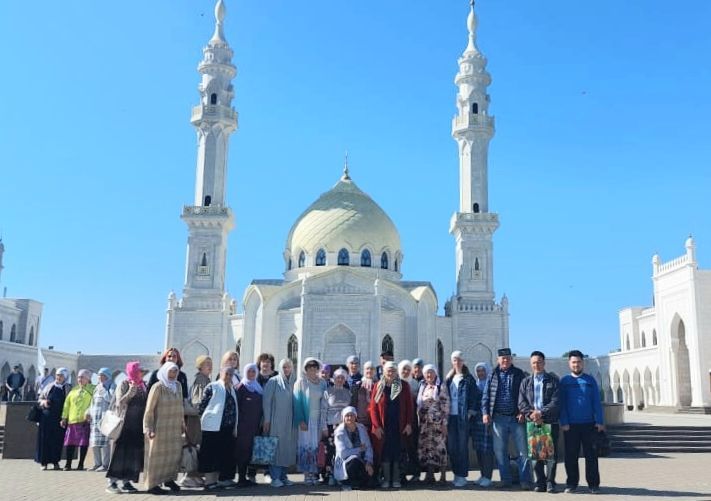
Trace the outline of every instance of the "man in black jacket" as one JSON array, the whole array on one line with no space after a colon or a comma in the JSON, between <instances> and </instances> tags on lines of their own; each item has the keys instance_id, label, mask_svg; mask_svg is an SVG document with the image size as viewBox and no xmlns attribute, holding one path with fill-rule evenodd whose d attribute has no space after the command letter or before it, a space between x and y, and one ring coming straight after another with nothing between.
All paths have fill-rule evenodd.
<instances>
[{"instance_id":1,"label":"man in black jacket","mask_svg":"<svg viewBox=\"0 0 711 501\"><path fill-rule=\"evenodd\" d=\"M540 492L556 492L555 478L557 461L557 446L559 430L558 422L560 409L559 394L559 379L553 374L545 372L545 355L539 351L533 351L530 360L533 375L528 376L522 381L519 393L518 406L520 412L525 416L527 421L537 424L550 424L553 440L554 454L552 458L534 461L534 468L536 484L535 491Z\"/></svg>"}]
</instances>

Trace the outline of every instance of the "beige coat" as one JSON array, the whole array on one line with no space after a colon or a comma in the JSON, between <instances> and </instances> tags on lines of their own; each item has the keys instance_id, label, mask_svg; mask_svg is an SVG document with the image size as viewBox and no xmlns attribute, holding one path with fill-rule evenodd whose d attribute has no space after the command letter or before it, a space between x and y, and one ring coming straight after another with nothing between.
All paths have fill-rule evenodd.
<instances>
[{"instance_id":1,"label":"beige coat","mask_svg":"<svg viewBox=\"0 0 711 501\"><path fill-rule=\"evenodd\" d=\"M181 386L179 382L177 392L173 393L162 384L157 383L152 386L148 396L143 425L145 434L151 431L155 432L155 438L149 439L146 435L145 450L145 483L147 490L167 481L176 480L180 465L183 441L182 436L183 430L184 410Z\"/></svg>"}]
</instances>

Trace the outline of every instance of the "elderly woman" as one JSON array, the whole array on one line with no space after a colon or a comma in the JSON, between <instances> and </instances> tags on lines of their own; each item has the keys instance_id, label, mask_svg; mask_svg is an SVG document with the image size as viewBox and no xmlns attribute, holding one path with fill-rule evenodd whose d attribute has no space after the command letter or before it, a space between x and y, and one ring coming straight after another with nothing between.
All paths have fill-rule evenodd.
<instances>
[{"instance_id":1,"label":"elderly woman","mask_svg":"<svg viewBox=\"0 0 711 501\"><path fill-rule=\"evenodd\" d=\"M258 366L252 362L245 367L244 376L237 390L237 397L240 419L238 425L238 432L236 442L237 465L239 476L239 486L246 486L254 485L254 481L247 478L247 470L252 457L254 437L259 434L262 417L263 389L257 380L258 374Z\"/></svg>"},{"instance_id":2,"label":"elderly woman","mask_svg":"<svg viewBox=\"0 0 711 501\"><path fill-rule=\"evenodd\" d=\"M435 483L434 471L438 469L440 473L440 482L446 482L447 457L447 428L450 402L446 385L441 384L436 370L433 365L429 364L423 367L424 379L421 383L417 399L417 411L419 419L419 434L418 451L420 463L426 471L425 483Z\"/></svg>"},{"instance_id":3,"label":"elderly woman","mask_svg":"<svg viewBox=\"0 0 711 501\"><path fill-rule=\"evenodd\" d=\"M238 411L237 395L232 384L232 377L234 373L234 368L228 364L220 369L220 380L208 384L205 389L199 407L200 420L202 427L202 444L199 451L199 470L205 474L205 490L212 491L221 487L232 487L236 485L234 480L236 464L235 457L235 446L238 429Z\"/></svg>"},{"instance_id":4,"label":"elderly woman","mask_svg":"<svg viewBox=\"0 0 711 501\"><path fill-rule=\"evenodd\" d=\"M182 371L183 363L179 350L175 348L168 348L161 357L160 362L160 368L152 372L149 378L148 385L148 390L150 393L152 386L158 382L158 373L167 361L175 364L179 367L179 372L177 380L180 383L182 398L186 400L189 398L188 391L189 388L186 374Z\"/></svg>"},{"instance_id":5,"label":"elderly woman","mask_svg":"<svg viewBox=\"0 0 711 501\"><path fill-rule=\"evenodd\" d=\"M325 381L319 377L321 364L316 358L307 358L303 364L303 373L296 382L294 389L294 421L298 427L297 465L299 470L305 474L305 485L316 485L318 477L318 465L317 456L320 437L326 428L326 415L322 410L322 402L327 386Z\"/></svg>"},{"instance_id":6,"label":"elderly woman","mask_svg":"<svg viewBox=\"0 0 711 501\"><path fill-rule=\"evenodd\" d=\"M407 459L406 463L402 465L404 471L401 472L402 479L406 481L406 474L412 474L412 481L419 481L420 473L418 454L418 448L419 430L416 412L413 421L413 432L411 437L407 444ZM398 373L402 381L407 382L411 390L413 405L416 409L416 402L419 391L420 383L413 376L413 363L409 360L402 360L398 365Z\"/></svg>"},{"instance_id":7,"label":"elderly woman","mask_svg":"<svg viewBox=\"0 0 711 501\"><path fill-rule=\"evenodd\" d=\"M38 427L37 443L35 457L35 461L41 465L42 470L46 470L48 464L52 464L55 471L60 469L59 463L61 456L65 431L60 424L62 414L69 386L67 382L69 371L65 368L59 368L56 372L54 383L46 385L40 392L38 404L41 411Z\"/></svg>"},{"instance_id":8,"label":"elderly woman","mask_svg":"<svg viewBox=\"0 0 711 501\"><path fill-rule=\"evenodd\" d=\"M412 398L409 385L398 377L396 364L390 360L384 364L383 377L373 389L370 409L374 450L380 460L383 474L382 488L400 488L400 461L402 452L407 448L408 442L413 430L412 424L414 417Z\"/></svg>"},{"instance_id":9,"label":"elderly woman","mask_svg":"<svg viewBox=\"0 0 711 501\"><path fill-rule=\"evenodd\" d=\"M373 462L373 451L368 432L365 426L357 422L357 410L350 405L342 410L342 422L336 429L334 433L335 449L334 473L335 477L340 483L344 491L349 491L354 485L361 488L367 488L374 473Z\"/></svg>"},{"instance_id":10,"label":"elderly woman","mask_svg":"<svg viewBox=\"0 0 711 501\"><path fill-rule=\"evenodd\" d=\"M478 414L476 403L481 397L475 381L464 362L462 351L454 351L451 355L452 368L446 378L446 385L450 395L450 408L448 422L448 450L454 475L453 486L458 487L466 487L469 469L469 447L470 427L476 420Z\"/></svg>"},{"instance_id":11,"label":"elderly woman","mask_svg":"<svg viewBox=\"0 0 711 501\"><path fill-rule=\"evenodd\" d=\"M199 447L202 439L201 431L200 418L198 412L198 408L202 400L204 390L211 382L211 375L213 366L212 359L206 355L199 355L195 361L196 372L193 383L190 389L190 405L185 405L185 430L186 442L191 445ZM177 482L181 487L192 488L204 487L204 483L201 475L196 472L186 472L184 476Z\"/></svg>"},{"instance_id":12,"label":"elderly woman","mask_svg":"<svg viewBox=\"0 0 711 501\"><path fill-rule=\"evenodd\" d=\"M486 488L492 486L492 478L495 461L493 445L493 433L490 425L484 424L481 416L477 416L475 422L473 431L474 435L474 444L481 473L481 477L475 482L480 486ZM475 370L476 383L479 390L476 405L477 409L481 408L481 398L484 392L491 369L487 362L476 363Z\"/></svg>"},{"instance_id":13,"label":"elderly woman","mask_svg":"<svg viewBox=\"0 0 711 501\"><path fill-rule=\"evenodd\" d=\"M344 408L350 405L351 399L351 391L346 387L347 377L347 373L344 369L340 368L333 373L333 380L334 384L326 389L324 395L322 402L322 413L326 413L327 432L324 434L323 441L326 447L326 453L325 464L322 472L324 480L331 485L335 485L335 479L332 474L333 472L333 461L335 454L335 447L333 437L334 429L342 422L342 418L341 414Z\"/></svg>"},{"instance_id":14,"label":"elderly woman","mask_svg":"<svg viewBox=\"0 0 711 501\"><path fill-rule=\"evenodd\" d=\"M279 373L271 378L265 386L262 404L264 419L263 430L264 434L278 439L275 462L269 468L271 479L271 486L276 488L292 484L287 475L288 468L294 465L296 457L296 435L293 420L293 391L295 376L293 369L293 363L288 359L284 359L279 362Z\"/></svg>"},{"instance_id":15,"label":"elderly woman","mask_svg":"<svg viewBox=\"0 0 711 501\"><path fill-rule=\"evenodd\" d=\"M357 412L358 422L366 427L369 431L371 427L370 414L370 401L373 388L375 384L375 369L372 361L368 361L363 364L364 374L360 382L357 386L355 394L353 395L351 404L356 408Z\"/></svg>"},{"instance_id":16,"label":"elderly woman","mask_svg":"<svg viewBox=\"0 0 711 501\"><path fill-rule=\"evenodd\" d=\"M66 462L64 470L68 471L72 469L72 462L77 446L80 450L77 470L84 470L84 463L88 450L90 430L90 408L94 390L94 386L90 384L91 372L83 368L78 374L77 385L68 394L63 407L61 424L66 430L64 441L66 452Z\"/></svg>"},{"instance_id":17,"label":"elderly woman","mask_svg":"<svg viewBox=\"0 0 711 501\"><path fill-rule=\"evenodd\" d=\"M112 379L111 370L105 367L98 370L98 374L99 382L94 389L90 412L91 429L90 434L90 444L94 459L94 466L89 470L94 471L107 471L110 460L110 443L107 437L101 433L100 426L101 419L108 408L115 393L116 387Z\"/></svg>"},{"instance_id":18,"label":"elderly woman","mask_svg":"<svg viewBox=\"0 0 711 501\"><path fill-rule=\"evenodd\" d=\"M126 363L126 373L127 377L121 384L116 391L114 407L124 419L123 425L119 434L114 443L111 459L107 474L108 482L107 493L133 493L138 491L130 482L138 482L140 474L143 470L144 460L144 447L143 418L145 411L147 396L147 389L142 377L142 371L138 360ZM118 486L118 481L122 481L122 487Z\"/></svg>"},{"instance_id":19,"label":"elderly woman","mask_svg":"<svg viewBox=\"0 0 711 501\"><path fill-rule=\"evenodd\" d=\"M149 391L143 422L143 429L146 436L145 469L145 484L149 494L161 494L167 492L160 487L160 483L176 493L181 488L175 483L181 459L183 441L181 436L184 428L184 420L183 391L178 378L180 372L177 363L167 362L158 371L157 376L158 382L151 387Z\"/></svg>"}]
</instances>

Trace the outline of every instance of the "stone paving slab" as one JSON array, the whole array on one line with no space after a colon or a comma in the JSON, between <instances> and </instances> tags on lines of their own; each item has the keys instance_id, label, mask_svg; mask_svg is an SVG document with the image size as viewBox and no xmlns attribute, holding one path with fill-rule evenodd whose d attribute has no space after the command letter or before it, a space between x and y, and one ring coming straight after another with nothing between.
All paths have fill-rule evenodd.
<instances>
[{"instance_id":1,"label":"stone paving slab","mask_svg":"<svg viewBox=\"0 0 711 501\"><path fill-rule=\"evenodd\" d=\"M602 494L594 498L602 500L631 500L658 499L711 501L711 454L673 454L649 456L623 456L600 459ZM335 488L298 486L276 489L264 484L256 487L208 494L200 490L184 490L176 495L166 495L161 498L176 497L197 501L233 498L248 501L322 501L327 497L334 501L393 501L397 500L438 501L445 499L520 501L555 499L562 501L582 496L587 500L587 490L583 485L577 494L544 494L531 492L488 490L472 487L466 489L440 488L407 488L399 491L383 490L342 492ZM110 500L120 496L129 496L132 501L157 499L144 493L112 495L105 493L106 480L103 474L90 472L40 471L39 466L28 460L0 460L0 501L41 500L61 501L88 500ZM558 481L564 481L564 466L559 464ZM292 475L292 480L301 480L302 476ZM581 459L581 473L585 471ZM470 481L477 476L472 472Z\"/></svg>"}]
</instances>

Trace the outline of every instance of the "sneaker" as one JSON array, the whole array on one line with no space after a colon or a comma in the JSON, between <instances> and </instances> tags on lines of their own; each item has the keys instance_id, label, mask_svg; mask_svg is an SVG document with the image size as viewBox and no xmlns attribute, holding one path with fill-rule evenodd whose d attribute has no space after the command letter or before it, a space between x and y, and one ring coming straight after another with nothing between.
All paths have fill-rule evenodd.
<instances>
[{"instance_id":1,"label":"sneaker","mask_svg":"<svg viewBox=\"0 0 711 501\"><path fill-rule=\"evenodd\" d=\"M467 485L467 481L466 477L459 476L455 476L455 478L452 484L456 487L464 487Z\"/></svg>"},{"instance_id":2,"label":"sneaker","mask_svg":"<svg viewBox=\"0 0 711 501\"><path fill-rule=\"evenodd\" d=\"M88 469L88 471L93 472L97 471L101 466L102 465L96 465Z\"/></svg>"},{"instance_id":3,"label":"sneaker","mask_svg":"<svg viewBox=\"0 0 711 501\"><path fill-rule=\"evenodd\" d=\"M567 486L564 491L566 493L574 493L577 491L577 487L573 486Z\"/></svg>"},{"instance_id":4,"label":"sneaker","mask_svg":"<svg viewBox=\"0 0 711 501\"><path fill-rule=\"evenodd\" d=\"M600 494L600 488L598 487L590 487L589 490L590 494Z\"/></svg>"},{"instance_id":5,"label":"sneaker","mask_svg":"<svg viewBox=\"0 0 711 501\"><path fill-rule=\"evenodd\" d=\"M238 485L235 481L230 479L231 480L225 480L219 481L218 480L217 485L219 488L230 489L236 488Z\"/></svg>"},{"instance_id":6,"label":"sneaker","mask_svg":"<svg viewBox=\"0 0 711 501\"><path fill-rule=\"evenodd\" d=\"M169 489L173 492L179 492L181 489L181 487L177 485L173 480L166 482L165 481L163 485Z\"/></svg>"},{"instance_id":7,"label":"sneaker","mask_svg":"<svg viewBox=\"0 0 711 501\"><path fill-rule=\"evenodd\" d=\"M280 480L282 482L284 486L293 486L294 484L295 483L287 478L284 478Z\"/></svg>"},{"instance_id":8,"label":"sneaker","mask_svg":"<svg viewBox=\"0 0 711 501\"><path fill-rule=\"evenodd\" d=\"M167 493L170 492L164 489L163 489L159 486L155 486L145 491L149 494L156 495L162 495Z\"/></svg>"},{"instance_id":9,"label":"sneaker","mask_svg":"<svg viewBox=\"0 0 711 501\"><path fill-rule=\"evenodd\" d=\"M546 492L546 488L543 486L537 485L534 489L533 488L534 492L543 493L541 492Z\"/></svg>"},{"instance_id":10,"label":"sneaker","mask_svg":"<svg viewBox=\"0 0 711 501\"><path fill-rule=\"evenodd\" d=\"M93 471L100 472L104 472L108 471L108 468L102 465L95 470Z\"/></svg>"},{"instance_id":11,"label":"sneaker","mask_svg":"<svg viewBox=\"0 0 711 501\"><path fill-rule=\"evenodd\" d=\"M106 493L113 494L119 494L122 492L119 488L116 483L110 483L105 490Z\"/></svg>"},{"instance_id":12,"label":"sneaker","mask_svg":"<svg viewBox=\"0 0 711 501\"><path fill-rule=\"evenodd\" d=\"M393 481L392 484L393 489L399 489L403 486L401 486L401 482L397 481Z\"/></svg>"},{"instance_id":13,"label":"sneaker","mask_svg":"<svg viewBox=\"0 0 711 501\"><path fill-rule=\"evenodd\" d=\"M193 476L186 476L176 483L183 488L200 488L204 486L204 482L202 478Z\"/></svg>"},{"instance_id":14,"label":"sneaker","mask_svg":"<svg viewBox=\"0 0 711 501\"><path fill-rule=\"evenodd\" d=\"M390 482L386 481L388 480L383 480L381 483L381 488L384 489L388 489L390 486Z\"/></svg>"},{"instance_id":15,"label":"sneaker","mask_svg":"<svg viewBox=\"0 0 711 501\"><path fill-rule=\"evenodd\" d=\"M130 482L126 482L122 485L121 489L121 493L134 493L138 492L138 488L137 490Z\"/></svg>"},{"instance_id":16,"label":"sneaker","mask_svg":"<svg viewBox=\"0 0 711 501\"><path fill-rule=\"evenodd\" d=\"M273 479L270 483L270 486L274 488L279 488L284 486L284 484L281 480L277 479Z\"/></svg>"},{"instance_id":17,"label":"sneaker","mask_svg":"<svg viewBox=\"0 0 711 501\"><path fill-rule=\"evenodd\" d=\"M481 481L484 477L479 477L479 478L473 481L474 485L479 485Z\"/></svg>"},{"instance_id":18,"label":"sneaker","mask_svg":"<svg viewBox=\"0 0 711 501\"><path fill-rule=\"evenodd\" d=\"M341 487L342 491L346 492L351 491L352 491L352 487L350 485L342 484Z\"/></svg>"},{"instance_id":19,"label":"sneaker","mask_svg":"<svg viewBox=\"0 0 711 501\"><path fill-rule=\"evenodd\" d=\"M548 482L546 490L549 493L555 493L557 492L555 484L551 482Z\"/></svg>"},{"instance_id":20,"label":"sneaker","mask_svg":"<svg viewBox=\"0 0 711 501\"><path fill-rule=\"evenodd\" d=\"M48 468L47 465L41 465L40 469L42 470L40 471L47 471Z\"/></svg>"},{"instance_id":21,"label":"sneaker","mask_svg":"<svg viewBox=\"0 0 711 501\"><path fill-rule=\"evenodd\" d=\"M493 483L492 480L486 477L482 477L479 481L479 483L478 485L483 488L487 488L491 487Z\"/></svg>"},{"instance_id":22,"label":"sneaker","mask_svg":"<svg viewBox=\"0 0 711 501\"><path fill-rule=\"evenodd\" d=\"M219 489L220 488L217 482L209 484L208 484L204 486L204 490L209 492L213 492Z\"/></svg>"}]
</instances>

